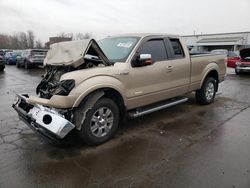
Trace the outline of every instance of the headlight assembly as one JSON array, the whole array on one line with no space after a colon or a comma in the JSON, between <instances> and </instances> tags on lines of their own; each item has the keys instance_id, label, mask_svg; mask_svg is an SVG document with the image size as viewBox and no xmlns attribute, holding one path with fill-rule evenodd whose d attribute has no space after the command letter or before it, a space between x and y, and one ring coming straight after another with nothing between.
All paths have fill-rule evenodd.
<instances>
[{"instance_id":1,"label":"headlight assembly","mask_svg":"<svg viewBox=\"0 0 250 188\"><path fill-rule=\"evenodd\" d=\"M67 96L75 86L75 80L62 80L59 84L58 88L57 89L56 95L58 95Z\"/></svg>"}]
</instances>

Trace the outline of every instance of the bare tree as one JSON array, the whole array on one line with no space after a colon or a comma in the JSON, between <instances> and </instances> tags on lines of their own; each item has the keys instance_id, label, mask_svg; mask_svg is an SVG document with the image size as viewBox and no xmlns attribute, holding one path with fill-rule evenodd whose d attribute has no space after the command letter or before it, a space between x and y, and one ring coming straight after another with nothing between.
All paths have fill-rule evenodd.
<instances>
[{"instance_id":1,"label":"bare tree","mask_svg":"<svg viewBox=\"0 0 250 188\"><path fill-rule=\"evenodd\" d=\"M12 35L1 33L0 34L0 49L21 49L34 48L34 47L38 48L42 48L44 47L40 39L36 40L34 39L36 38L34 32L31 30L26 31L28 32L21 32L13 33ZM70 38L74 40L79 40L88 39L92 37L92 34L90 33L68 33L62 32L57 35L59 37Z\"/></svg>"},{"instance_id":2,"label":"bare tree","mask_svg":"<svg viewBox=\"0 0 250 188\"><path fill-rule=\"evenodd\" d=\"M88 39L92 37L93 36L89 33L83 33L85 34L81 33L76 33L74 39L75 40L79 40Z\"/></svg>"},{"instance_id":3,"label":"bare tree","mask_svg":"<svg viewBox=\"0 0 250 188\"><path fill-rule=\"evenodd\" d=\"M29 30L26 32L28 33L24 32L20 32L11 34L13 35L5 34L1 34L0 32L0 48L5 49L21 49L34 48L35 39L35 35L33 31Z\"/></svg>"},{"instance_id":4,"label":"bare tree","mask_svg":"<svg viewBox=\"0 0 250 188\"><path fill-rule=\"evenodd\" d=\"M88 39L92 37L92 34L90 33L78 33L72 34L74 33L68 33L62 32L57 35L59 37L68 38L72 38L72 40L79 40Z\"/></svg>"},{"instance_id":5,"label":"bare tree","mask_svg":"<svg viewBox=\"0 0 250 188\"><path fill-rule=\"evenodd\" d=\"M27 35L28 44L28 48L34 48L35 38L34 32L32 30L28 30L27 33L28 37Z\"/></svg>"},{"instance_id":6,"label":"bare tree","mask_svg":"<svg viewBox=\"0 0 250 188\"><path fill-rule=\"evenodd\" d=\"M26 33L24 32L19 32L18 35L21 46L20 45L21 49L27 49L29 47L28 43L28 39Z\"/></svg>"},{"instance_id":7,"label":"bare tree","mask_svg":"<svg viewBox=\"0 0 250 188\"><path fill-rule=\"evenodd\" d=\"M73 33L68 33L62 32L57 35L58 37L67 38L73 38Z\"/></svg>"},{"instance_id":8,"label":"bare tree","mask_svg":"<svg viewBox=\"0 0 250 188\"><path fill-rule=\"evenodd\" d=\"M60 32L60 33L56 35L59 37L64 37L62 38L66 37L66 33L64 32Z\"/></svg>"},{"instance_id":9,"label":"bare tree","mask_svg":"<svg viewBox=\"0 0 250 188\"><path fill-rule=\"evenodd\" d=\"M15 33L11 36L9 36L9 44L10 48L15 49L20 49L21 48L21 44L18 39L18 35Z\"/></svg>"},{"instance_id":10,"label":"bare tree","mask_svg":"<svg viewBox=\"0 0 250 188\"><path fill-rule=\"evenodd\" d=\"M8 35L4 34L0 34L0 48L5 49L5 48L9 48L9 39Z\"/></svg>"},{"instance_id":11,"label":"bare tree","mask_svg":"<svg viewBox=\"0 0 250 188\"><path fill-rule=\"evenodd\" d=\"M90 33L85 33L84 35L84 39L90 39L92 36L92 34Z\"/></svg>"},{"instance_id":12,"label":"bare tree","mask_svg":"<svg viewBox=\"0 0 250 188\"><path fill-rule=\"evenodd\" d=\"M35 48L40 48L38 49L44 48L43 44L41 40L36 40L35 43Z\"/></svg>"}]
</instances>

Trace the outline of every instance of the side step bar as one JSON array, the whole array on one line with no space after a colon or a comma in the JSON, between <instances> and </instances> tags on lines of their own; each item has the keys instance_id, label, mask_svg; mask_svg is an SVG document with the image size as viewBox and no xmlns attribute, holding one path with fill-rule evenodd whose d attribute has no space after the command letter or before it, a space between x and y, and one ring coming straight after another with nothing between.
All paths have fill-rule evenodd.
<instances>
[{"instance_id":1,"label":"side step bar","mask_svg":"<svg viewBox=\"0 0 250 188\"><path fill-rule=\"evenodd\" d=\"M162 103L157 105L145 107L143 108L137 109L134 111L128 113L128 116L132 118L136 118L153 112L167 108L168 108L175 105L183 103L189 100L187 99L189 98L179 97L177 98L171 99L167 101L164 102L166 103Z\"/></svg>"}]
</instances>

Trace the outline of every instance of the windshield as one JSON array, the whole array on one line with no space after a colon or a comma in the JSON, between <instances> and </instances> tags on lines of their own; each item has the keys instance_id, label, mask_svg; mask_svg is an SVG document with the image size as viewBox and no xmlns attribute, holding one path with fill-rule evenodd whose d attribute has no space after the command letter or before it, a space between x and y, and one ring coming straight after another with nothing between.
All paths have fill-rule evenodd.
<instances>
[{"instance_id":1,"label":"windshield","mask_svg":"<svg viewBox=\"0 0 250 188\"><path fill-rule=\"evenodd\" d=\"M103 51L104 53L111 62L125 62L129 55L140 38L138 37L109 37L111 38L106 38L99 41L98 40L98 44Z\"/></svg>"},{"instance_id":2,"label":"windshield","mask_svg":"<svg viewBox=\"0 0 250 188\"><path fill-rule=\"evenodd\" d=\"M232 51L228 52L228 57L237 57L238 55L234 52L230 52Z\"/></svg>"}]
</instances>

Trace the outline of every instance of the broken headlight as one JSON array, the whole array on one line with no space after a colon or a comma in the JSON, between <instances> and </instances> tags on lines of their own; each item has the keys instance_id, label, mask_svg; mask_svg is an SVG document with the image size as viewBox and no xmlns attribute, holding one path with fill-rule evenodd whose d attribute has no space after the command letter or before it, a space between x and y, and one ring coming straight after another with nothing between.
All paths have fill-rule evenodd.
<instances>
[{"instance_id":1,"label":"broken headlight","mask_svg":"<svg viewBox=\"0 0 250 188\"><path fill-rule=\"evenodd\" d=\"M59 84L58 89L57 87L55 94L56 92L56 96L57 95L67 96L75 86L75 80L62 80Z\"/></svg>"}]
</instances>

